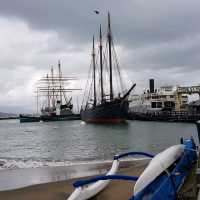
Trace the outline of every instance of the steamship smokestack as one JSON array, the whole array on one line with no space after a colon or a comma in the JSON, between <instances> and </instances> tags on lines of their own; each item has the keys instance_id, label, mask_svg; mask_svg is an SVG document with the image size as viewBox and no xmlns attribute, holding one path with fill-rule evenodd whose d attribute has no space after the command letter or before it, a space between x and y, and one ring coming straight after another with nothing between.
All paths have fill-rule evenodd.
<instances>
[{"instance_id":1,"label":"steamship smokestack","mask_svg":"<svg viewBox=\"0 0 200 200\"><path fill-rule=\"evenodd\" d=\"M150 93L154 93L154 79L150 79L149 81L149 85Z\"/></svg>"}]
</instances>

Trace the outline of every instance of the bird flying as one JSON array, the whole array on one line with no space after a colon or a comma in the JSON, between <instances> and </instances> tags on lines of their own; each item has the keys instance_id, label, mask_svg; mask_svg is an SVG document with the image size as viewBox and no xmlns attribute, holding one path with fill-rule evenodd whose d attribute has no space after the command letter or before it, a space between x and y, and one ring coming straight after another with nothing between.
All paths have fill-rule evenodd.
<instances>
[{"instance_id":1,"label":"bird flying","mask_svg":"<svg viewBox=\"0 0 200 200\"><path fill-rule=\"evenodd\" d=\"M98 14L99 14L99 11L98 10L94 10L95 13Z\"/></svg>"}]
</instances>

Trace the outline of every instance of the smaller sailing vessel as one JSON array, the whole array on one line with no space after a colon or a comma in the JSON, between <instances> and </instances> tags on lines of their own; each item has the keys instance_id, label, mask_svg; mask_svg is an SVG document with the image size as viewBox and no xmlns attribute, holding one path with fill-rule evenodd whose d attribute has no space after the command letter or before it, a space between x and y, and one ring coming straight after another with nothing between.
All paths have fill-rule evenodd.
<instances>
[{"instance_id":1,"label":"smaller sailing vessel","mask_svg":"<svg viewBox=\"0 0 200 200\"><path fill-rule=\"evenodd\" d=\"M129 90L124 90L124 88L118 62L117 59L112 36L110 19L110 15L108 12L108 26L107 41L105 50L103 52L102 36L101 27L100 25L99 48L99 68L97 63L96 56L94 41L94 37L93 36L92 59L92 79L90 87L88 94L85 93L81 111L81 119L86 122L99 123L117 123L125 121L127 117L129 107L129 103L128 98L131 91L132 91L136 84L133 84ZM117 86L118 88L118 92L116 95ZM114 83L114 78L116 79L115 84ZM107 87L109 84L109 88Z\"/></svg>"},{"instance_id":2,"label":"smaller sailing vessel","mask_svg":"<svg viewBox=\"0 0 200 200\"><path fill-rule=\"evenodd\" d=\"M65 88L65 87L69 82L70 81L76 80L76 78L74 77L65 77L62 75L61 66L60 62L58 62L58 73L56 76L54 73L53 66L51 69L51 74L50 76L48 75L40 80L39 83L40 86L37 89L37 97L39 97L38 96L43 98L43 105L41 109L41 114L40 119L43 121L56 121L71 120L80 119L80 114L76 114L72 112L73 106L72 101L72 97L68 97L66 93L72 93L70 92L77 90L81 90L79 89L73 89ZM38 98L37 98L37 102L38 102Z\"/></svg>"}]
</instances>

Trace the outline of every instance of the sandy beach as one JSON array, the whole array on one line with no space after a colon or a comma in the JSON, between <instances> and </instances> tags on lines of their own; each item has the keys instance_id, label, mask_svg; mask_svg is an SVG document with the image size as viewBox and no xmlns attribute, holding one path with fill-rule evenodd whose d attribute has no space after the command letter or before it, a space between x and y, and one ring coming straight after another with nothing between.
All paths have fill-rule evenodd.
<instances>
[{"instance_id":1,"label":"sandy beach","mask_svg":"<svg viewBox=\"0 0 200 200\"><path fill-rule=\"evenodd\" d=\"M56 181L57 182L51 182L33 185L17 189L1 191L0 194L0 199L5 200L62 200L66 199L72 193L74 189L72 184L78 178L72 178L72 179ZM96 197L93 199L116 199L114 200L128 199L132 195L134 183L127 181L115 181L110 182L109 186ZM119 170L120 174L139 176L146 166L149 160L141 160L139 161L125 161L120 163L120 168ZM83 166L73 166L74 171L76 167L78 167L81 172L82 170L82 177L86 178L88 173L88 169L96 169L97 174L105 173L110 167L112 163L99 164ZM15 175L13 177L13 181L18 181L14 179ZM36 171L38 169L32 169ZM85 171L85 176L83 175ZM32 171L30 170L29 174Z\"/></svg>"}]
</instances>

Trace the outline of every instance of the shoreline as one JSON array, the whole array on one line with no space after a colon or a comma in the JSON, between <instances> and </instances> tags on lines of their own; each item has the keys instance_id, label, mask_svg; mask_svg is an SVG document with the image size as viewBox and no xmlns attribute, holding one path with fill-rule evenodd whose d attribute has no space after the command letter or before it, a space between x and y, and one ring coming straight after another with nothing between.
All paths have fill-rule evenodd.
<instances>
[{"instance_id":1,"label":"shoreline","mask_svg":"<svg viewBox=\"0 0 200 200\"><path fill-rule=\"evenodd\" d=\"M13 200L31 200L35 199L40 200L64 200L72 193L74 189L72 185L74 181L78 179L83 179L95 175L106 173L110 168L112 163L103 163L92 165L91 164L85 165L79 165L71 167L51 167L40 169L39 168L31 169L10 170L9 174L8 170L0 171L0 184L3 181L10 180L10 182L15 183L15 186L22 186L18 189L8 189L8 181L7 184L7 190L0 191L0 199ZM132 193L133 187L134 186L133 182L125 181L112 181L109 185L107 189L100 193L99 197L101 199L128 199ZM139 176L150 160L148 159L145 160L133 161L124 161L120 162L119 172L128 175L132 175ZM32 180L33 182L29 186L25 184L23 186L21 179L23 179L27 181ZM113 194L120 188L120 195L116 195L116 197L113 197ZM102 195L105 197L100 197ZM45 179L44 177L49 178ZM7 173L4 172L7 171Z\"/></svg>"}]
</instances>

